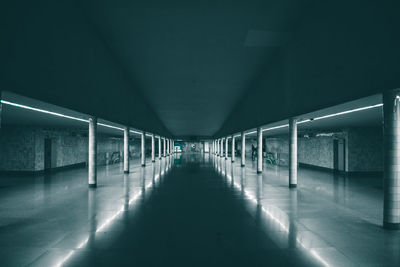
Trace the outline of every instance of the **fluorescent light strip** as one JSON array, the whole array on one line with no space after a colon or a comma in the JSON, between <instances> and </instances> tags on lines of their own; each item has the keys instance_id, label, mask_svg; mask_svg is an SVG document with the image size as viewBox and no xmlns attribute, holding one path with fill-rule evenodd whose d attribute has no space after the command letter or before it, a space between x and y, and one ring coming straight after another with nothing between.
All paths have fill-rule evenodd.
<instances>
[{"instance_id":1,"label":"fluorescent light strip","mask_svg":"<svg viewBox=\"0 0 400 267\"><path fill-rule=\"evenodd\" d=\"M383 102L379 104L373 105L359 108L348 110L341 112L331 114L318 117L317 117L313 119L307 119L297 122L297 124L301 124L311 122L317 120L319 120L333 117L347 114L360 111L376 108L381 107L383 106ZM282 128L287 127L290 125L288 124L283 124L285 125L281 125L264 129L261 131L268 131ZM256 133L256 131L252 131L252 132L245 133L245 135Z\"/></svg>"},{"instance_id":2,"label":"fluorescent light strip","mask_svg":"<svg viewBox=\"0 0 400 267\"><path fill-rule=\"evenodd\" d=\"M89 121L86 119L71 116L62 114L60 113L50 111L29 106L12 102L5 100L0 100L0 101L3 105L4 104L16 107L34 111L51 115L64 118L88 123ZM123 128L107 124L101 123L97 123L97 125L105 127L123 131L124 130ZM132 130L129 131L138 134L143 134L140 132Z\"/></svg>"},{"instance_id":3,"label":"fluorescent light strip","mask_svg":"<svg viewBox=\"0 0 400 267\"><path fill-rule=\"evenodd\" d=\"M253 131L245 133L245 135L248 135L256 133L258 131Z\"/></svg>"},{"instance_id":4,"label":"fluorescent light strip","mask_svg":"<svg viewBox=\"0 0 400 267\"><path fill-rule=\"evenodd\" d=\"M290 124L285 124L283 125L277 126L269 128L263 129L262 132L266 131L275 130L273 129L278 129L286 127L290 126L288 125Z\"/></svg>"},{"instance_id":5,"label":"fluorescent light strip","mask_svg":"<svg viewBox=\"0 0 400 267\"><path fill-rule=\"evenodd\" d=\"M109 128L115 129L123 131L124 129L120 127L110 125L102 123L97 123L97 125L102 126Z\"/></svg>"},{"instance_id":6,"label":"fluorescent light strip","mask_svg":"<svg viewBox=\"0 0 400 267\"><path fill-rule=\"evenodd\" d=\"M130 130L130 132L141 135L142 133L143 132L139 132L134 130Z\"/></svg>"},{"instance_id":7,"label":"fluorescent light strip","mask_svg":"<svg viewBox=\"0 0 400 267\"><path fill-rule=\"evenodd\" d=\"M1 103L13 106L30 110L43 113L52 115L65 118L88 123L88 121L89 120L76 117L70 116L55 112L53 112L37 108L32 107L25 105L15 103L4 100L1 100Z\"/></svg>"},{"instance_id":8,"label":"fluorescent light strip","mask_svg":"<svg viewBox=\"0 0 400 267\"><path fill-rule=\"evenodd\" d=\"M319 120L342 115L354 112L362 111L365 110L380 107L384 106L383 105L382 103L374 105L354 109L341 112L336 113L323 116L315 118L313 119L315 120Z\"/></svg>"}]
</instances>

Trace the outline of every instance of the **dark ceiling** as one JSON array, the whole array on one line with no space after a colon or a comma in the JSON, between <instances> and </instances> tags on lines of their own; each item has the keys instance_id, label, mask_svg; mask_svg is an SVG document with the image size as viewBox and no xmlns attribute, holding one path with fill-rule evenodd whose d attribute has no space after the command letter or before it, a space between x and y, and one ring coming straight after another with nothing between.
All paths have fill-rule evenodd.
<instances>
[{"instance_id":1,"label":"dark ceiling","mask_svg":"<svg viewBox=\"0 0 400 267\"><path fill-rule=\"evenodd\" d=\"M164 0L130 1L94 1L58 1L17 3L2 1L0 8L1 37L0 48L0 88L107 120L167 136L220 136L256 127L377 93L400 86L400 63L399 1L315 1L311 0L205 1L168 1Z\"/></svg>"}]
</instances>

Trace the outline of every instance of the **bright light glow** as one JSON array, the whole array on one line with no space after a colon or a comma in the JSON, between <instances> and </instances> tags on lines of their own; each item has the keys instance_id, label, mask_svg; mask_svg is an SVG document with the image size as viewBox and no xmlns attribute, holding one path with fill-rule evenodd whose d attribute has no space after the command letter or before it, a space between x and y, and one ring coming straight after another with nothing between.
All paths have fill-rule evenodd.
<instances>
[{"instance_id":1,"label":"bright light glow","mask_svg":"<svg viewBox=\"0 0 400 267\"><path fill-rule=\"evenodd\" d=\"M105 127L119 130L123 131L124 129L120 127L110 125L102 123L97 123L98 126L102 126Z\"/></svg>"},{"instance_id":2,"label":"bright light glow","mask_svg":"<svg viewBox=\"0 0 400 267\"><path fill-rule=\"evenodd\" d=\"M48 114L55 116L61 117L78 121L80 121L88 123L88 120L86 119L70 116L55 112L45 110L25 105L15 103L4 100L1 100L1 103L4 104L25 109L43 113Z\"/></svg>"},{"instance_id":3,"label":"bright light glow","mask_svg":"<svg viewBox=\"0 0 400 267\"><path fill-rule=\"evenodd\" d=\"M133 133L141 135L142 133L138 131L132 130L129 131L132 133Z\"/></svg>"},{"instance_id":4,"label":"bright light glow","mask_svg":"<svg viewBox=\"0 0 400 267\"><path fill-rule=\"evenodd\" d=\"M363 107L349 110L332 114L327 115L315 118L313 119L315 120L319 120L342 115L355 112L366 110L374 108L381 107L383 106L382 102L381 104L378 104L370 106Z\"/></svg>"},{"instance_id":5,"label":"bright light glow","mask_svg":"<svg viewBox=\"0 0 400 267\"><path fill-rule=\"evenodd\" d=\"M298 121L297 124L301 124L306 123L312 121L311 119L304 119L306 120Z\"/></svg>"},{"instance_id":6,"label":"bright light glow","mask_svg":"<svg viewBox=\"0 0 400 267\"><path fill-rule=\"evenodd\" d=\"M245 133L245 135L248 135L253 134L258 132L256 131L253 131Z\"/></svg>"},{"instance_id":7,"label":"bright light glow","mask_svg":"<svg viewBox=\"0 0 400 267\"><path fill-rule=\"evenodd\" d=\"M283 125L278 126L267 128L262 130L262 132L266 131L275 130L273 129L278 129L286 127L290 126L288 125L290 124L285 124Z\"/></svg>"}]
</instances>

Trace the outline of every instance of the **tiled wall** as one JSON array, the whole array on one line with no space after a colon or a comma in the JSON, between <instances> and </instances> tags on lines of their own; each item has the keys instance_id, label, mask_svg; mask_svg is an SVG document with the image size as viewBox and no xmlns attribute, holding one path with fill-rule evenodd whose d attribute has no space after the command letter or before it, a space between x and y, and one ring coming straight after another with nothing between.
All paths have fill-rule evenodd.
<instances>
[{"instance_id":1,"label":"tiled wall","mask_svg":"<svg viewBox=\"0 0 400 267\"><path fill-rule=\"evenodd\" d=\"M13 127L7 128L3 127L0 132L0 170L17 171L30 171L34 170L35 166L35 140L34 136L31 132L32 129L27 127L21 128L17 128Z\"/></svg>"},{"instance_id":2,"label":"tiled wall","mask_svg":"<svg viewBox=\"0 0 400 267\"><path fill-rule=\"evenodd\" d=\"M348 160L348 170L351 172L359 172L372 171L374 172L383 170L383 142L382 127L376 128L353 128L348 131Z\"/></svg>"},{"instance_id":3,"label":"tiled wall","mask_svg":"<svg viewBox=\"0 0 400 267\"><path fill-rule=\"evenodd\" d=\"M8 126L2 128L0 132L0 171L40 171L44 169L44 146L45 138L50 138L52 141L52 168L63 167L81 163L86 163L88 158L88 142L87 131L80 129L46 129L34 127L16 127ZM119 154L119 158L122 162L123 156L123 140L122 135L120 138L98 135L98 145L97 149L98 165L110 164L113 160L112 153ZM140 157L140 138L131 138L130 145L130 153L131 157ZM146 150L151 150L151 143L150 139L146 139Z\"/></svg>"}]
</instances>

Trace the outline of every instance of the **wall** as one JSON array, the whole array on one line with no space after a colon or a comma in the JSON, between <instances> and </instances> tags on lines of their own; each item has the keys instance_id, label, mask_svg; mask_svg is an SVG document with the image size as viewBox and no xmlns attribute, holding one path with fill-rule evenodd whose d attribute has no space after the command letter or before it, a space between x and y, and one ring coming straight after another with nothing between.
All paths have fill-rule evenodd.
<instances>
[{"instance_id":1,"label":"wall","mask_svg":"<svg viewBox=\"0 0 400 267\"><path fill-rule=\"evenodd\" d=\"M2 128L0 132L0 171L22 171L31 172L44 170L44 139L49 137L52 141L52 168L56 168L70 166L77 164L86 164L88 159L88 142L87 131L80 129L57 129L30 127L14 127L8 126ZM111 154L115 153L116 162L122 161L123 157L123 138L111 137L98 134L98 144L97 151L98 165L112 164L114 159ZM130 157L140 157L140 138L131 138L130 143ZM151 140L146 138L146 150L149 152L151 148Z\"/></svg>"},{"instance_id":2,"label":"wall","mask_svg":"<svg viewBox=\"0 0 400 267\"><path fill-rule=\"evenodd\" d=\"M382 152L383 146L382 128L379 127L375 128L350 128L340 132L336 132L330 135L317 136L317 134L313 133L305 135L298 136L298 163L330 169L334 169L334 148L333 144L334 140L340 138L345 140L345 159L346 163L345 170L348 172L380 172L383 168L383 156ZM278 136L280 137L266 138L267 153L272 153L277 157L283 159L279 165L288 166L288 136Z\"/></svg>"},{"instance_id":3,"label":"wall","mask_svg":"<svg viewBox=\"0 0 400 267\"><path fill-rule=\"evenodd\" d=\"M348 131L348 154L348 170L351 172L366 172L364 171L372 172L383 171L383 136L382 127L376 128L353 128Z\"/></svg>"},{"instance_id":4,"label":"wall","mask_svg":"<svg viewBox=\"0 0 400 267\"><path fill-rule=\"evenodd\" d=\"M180 142L182 145L182 152L197 153L205 152L204 151L204 143L202 142Z\"/></svg>"},{"instance_id":5,"label":"wall","mask_svg":"<svg viewBox=\"0 0 400 267\"><path fill-rule=\"evenodd\" d=\"M304 138L298 138L298 162L304 164L316 166L324 168L333 169L334 157L333 143L334 137L320 137Z\"/></svg>"},{"instance_id":6,"label":"wall","mask_svg":"<svg viewBox=\"0 0 400 267\"><path fill-rule=\"evenodd\" d=\"M298 140L298 163L308 165L330 169L334 169L334 151L333 142L335 138L343 138L347 140L346 134L342 132L329 136L316 136L315 134L299 135ZM273 154L280 159L279 165L284 166L288 166L289 160L289 149L288 136L279 136L281 137L267 138L266 142L267 146L267 152Z\"/></svg>"},{"instance_id":7,"label":"wall","mask_svg":"<svg viewBox=\"0 0 400 267\"><path fill-rule=\"evenodd\" d=\"M22 128L5 128L3 127L0 132L0 170L19 171L31 171L35 169L35 140L34 135L31 135L30 128L26 127Z\"/></svg>"}]
</instances>

